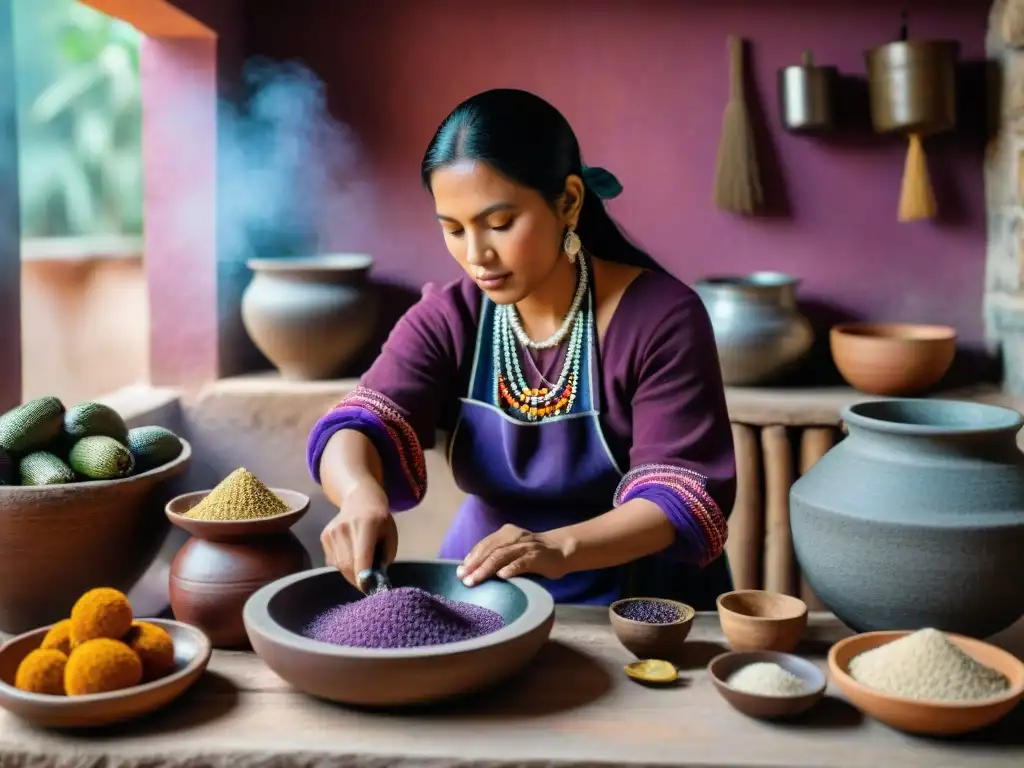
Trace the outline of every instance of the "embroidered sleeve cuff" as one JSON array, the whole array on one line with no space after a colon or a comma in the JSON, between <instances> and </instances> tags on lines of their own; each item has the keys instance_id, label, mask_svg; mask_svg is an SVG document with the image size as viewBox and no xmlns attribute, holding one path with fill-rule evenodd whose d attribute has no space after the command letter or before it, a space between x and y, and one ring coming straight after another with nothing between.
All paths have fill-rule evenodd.
<instances>
[{"instance_id":1,"label":"embroidered sleeve cuff","mask_svg":"<svg viewBox=\"0 0 1024 768\"><path fill-rule=\"evenodd\" d=\"M714 560L722 554L727 536L727 523L722 511L706 489L706 478L696 472L677 466L648 464L631 469L623 478L615 494L614 505L619 506L634 498L644 498L659 506L675 526L677 533L673 554L684 560L697 563L702 566Z\"/></svg>"},{"instance_id":2,"label":"embroidered sleeve cuff","mask_svg":"<svg viewBox=\"0 0 1024 768\"><path fill-rule=\"evenodd\" d=\"M367 388L358 387L320 419L312 429L307 446L307 467L314 480L320 484L320 463L323 452L330 438L341 429L357 430L371 440L381 456L384 473L384 484L392 511L404 511L417 505L425 495L427 482L424 453L415 432L401 414L393 402L383 395Z\"/></svg>"}]
</instances>

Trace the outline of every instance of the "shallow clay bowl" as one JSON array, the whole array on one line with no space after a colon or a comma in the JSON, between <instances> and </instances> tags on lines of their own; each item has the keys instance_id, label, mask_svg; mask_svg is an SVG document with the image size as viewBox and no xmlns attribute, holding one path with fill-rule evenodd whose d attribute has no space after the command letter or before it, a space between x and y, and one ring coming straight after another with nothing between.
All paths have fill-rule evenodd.
<instances>
[{"instance_id":1,"label":"shallow clay bowl","mask_svg":"<svg viewBox=\"0 0 1024 768\"><path fill-rule=\"evenodd\" d=\"M929 325L862 323L843 323L830 328L830 344L833 360L846 382L859 391L871 394L895 396L918 394L932 387L945 375L954 360L956 349L956 330L947 326Z\"/></svg>"},{"instance_id":2,"label":"shallow clay bowl","mask_svg":"<svg viewBox=\"0 0 1024 768\"><path fill-rule=\"evenodd\" d=\"M527 579L489 580L469 589L455 574L458 561L398 561L387 568L392 587L413 586L453 599L477 604L500 613L507 624L501 630L472 640L424 647L400 649L368 649L340 646L302 637L301 630L320 612L363 597L332 567L317 568L281 578L261 588L247 600L242 617L253 649L273 671L297 689L317 697L362 707L396 707L445 700L494 685L528 665L547 641L554 621L554 598L542 587Z\"/></svg>"},{"instance_id":3,"label":"shallow clay bowl","mask_svg":"<svg viewBox=\"0 0 1024 768\"><path fill-rule=\"evenodd\" d=\"M858 655L908 635L911 631L877 631L858 634L841 640L831 647L828 656L829 671L833 681L850 702L864 713L895 729L920 735L949 736L972 732L993 724L1009 713L1024 696L1024 663L1008 652L985 642L959 635L947 633L946 637L978 662L1001 672L1010 682L1010 688L1000 696L976 702L954 702L912 699L881 692L859 683L850 676L848 670L850 661Z\"/></svg>"},{"instance_id":4,"label":"shallow clay bowl","mask_svg":"<svg viewBox=\"0 0 1024 768\"><path fill-rule=\"evenodd\" d=\"M31 651L39 647L49 627L43 627L15 637L0 646L0 705L16 716L37 726L53 728L85 728L105 726L148 714L167 705L186 691L204 672L211 656L211 642L199 629L177 621L161 619L143 619L166 630L174 641L176 669L171 674L151 682L114 692L68 697L23 692L13 687L18 664Z\"/></svg>"},{"instance_id":5,"label":"shallow clay bowl","mask_svg":"<svg viewBox=\"0 0 1024 768\"><path fill-rule=\"evenodd\" d=\"M722 632L732 649L736 651L773 651L787 653L793 650L802 638L806 628L808 610L806 604L798 598L778 593L760 590L737 590L720 595L716 601Z\"/></svg>"},{"instance_id":6,"label":"shallow clay bowl","mask_svg":"<svg viewBox=\"0 0 1024 768\"><path fill-rule=\"evenodd\" d=\"M734 708L742 713L754 718L771 719L794 717L807 711L823 697L827 684L827 678L824 672L811 662L791 654L766 651L753 652L729 652L718 655L709 662L708 669L709 676L718 693ZM777 664L804 682L805 692L795 695L776 696L755 694L732 688L727 681L730 676L747 665L760 662Z\"/></svg>"},{"instance_id":7,"label":"shallow clay bowl","mask_svg":"<svg viewBox=\"0 0 1024 768\"><path fill-rule=\"evenodd\" d=\"M609 619L616 638L629 651L641 659L660 659L672 661L681 655L683 644L690 632L696 611L690 606L680 602L659 598L649 598L637 597L619 600L609 605ZM675 622L668 624L655 624L637 621L621 616L618 611L629 603L638 601L655 602L671 605L679 612L680 618Z\"/></svg>"},{"instance_id":8,"label":"shallow clay bowl","mask_svg":"<svg viewBox=\"0 0 1024 768\"><path fill-rule=\"evenodd\" d=\"M189 493L175 497L166 505L165 513L170 522L197 538L214 542L222 542L278 533L286 532L305 515L309 508L310 500L308 496L299 492L285 489L271 488L270 490L289 507L289 511L270 517L251 520L227 521L215 521L192 519L184 515L211 493L212 489Z\"/></svg>"}]
</instances>

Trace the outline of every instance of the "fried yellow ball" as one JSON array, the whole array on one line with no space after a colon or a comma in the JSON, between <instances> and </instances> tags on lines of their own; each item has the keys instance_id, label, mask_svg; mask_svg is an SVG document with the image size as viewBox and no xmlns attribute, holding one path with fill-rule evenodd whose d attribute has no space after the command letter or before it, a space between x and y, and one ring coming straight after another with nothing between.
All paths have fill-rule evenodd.
<instances>
[{"instance_id":1,"label":"fried yellow ball","mask_svg":"<svg viewBox=\"0 0 1024 768\"><path fill-rule=\"evenodd\" d=\"M143 679L147 681L155 680L172 672L175 668L174 644L172 638L162 627L146 622L136 621L123 641L139 656L143 666Z\"/></svg>"},{"instance_id":2,"label":"fried yellow ball","mask_svg":"<svg viewBox=\"0 0 1024 768\"><path fill-rule=\"evenodd\" d=\"M120 690L137 685L141 682L143 673L142 663L137 654L121 641L107 638L99 638L86 641L75 647L68 659L64 674L64 688L68 696L74 696L101 693Z\"/></svg>"},{"instance_id":3,"label":"fried yellow ball","mask_svg":"<svg viewBox=\"0 0 1024 768\"><path fill-rule=\"evenodd\" d=\"M59 651L66 656L70 654L71 650L71 641L70 637L71 621L67 618L56 623L49 629L42 642L39 648L46 649L54 649Z\"/></svg>"},{"instance_id":4,"label":"fried yellow ball","mask_svg":"<svg viewBox=\"0 0 1024 768\"><path fill-rule=\"evenodd\" d=\"M46 649L40 648L32 651L26 655L17 668L15 678L15 688L25 692L55 695L64 695L64 678L68 657L60 651L52 648Z\"/></svg>"},{"instance_id":5,"label":"fried yellow ball","mask_svg":"<svg viewBox=\"0 0 1024 768\"><path fill-rule=\"evenodd\" d=\"M120 591L110 588L103 587L93 589L82 595L72 608L70 632L72 649L80 643L99 638L122 639L131 628L133 617L131 606L126 596Z\"/></svg>"}]
</instances>

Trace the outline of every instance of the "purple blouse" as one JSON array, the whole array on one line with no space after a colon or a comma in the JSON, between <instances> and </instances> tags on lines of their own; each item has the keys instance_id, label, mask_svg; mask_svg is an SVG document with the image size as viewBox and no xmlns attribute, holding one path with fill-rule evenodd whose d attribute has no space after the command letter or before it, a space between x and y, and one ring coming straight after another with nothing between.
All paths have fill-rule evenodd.
<instances>
[{"instance_id":1,"label":"purple blouse","mask_svg":"<svg viewBox=\"0 0 1024 768\"><path fill-rule=\"evenodd\" d=\"M676 526L678 558L704 565L722 554L727 534L726 518L735 497L735 465L732 436L712 327L703 303L693 290L667 274L644 272L627 287L609 323L599 351L601 427L616 463L628 469L608 507L618 506L633 498L646 498L659 506ZM319 461L328 439L341 428L357 429L370 438L381 454L387 491L393 511L409 510L423 498L427 482L423 451L434 446L437 430L450 434L469 384L482 292L467 276L444 286L426 285L421 300L398 321L377 359L361 379L358 388L328 412L312 429L307 453L308 469L319 483ZM522 370L533 386L540 386L540 375L559 370L563 348L534 352L532 364L522 349Z\"/></svg>"}]
</instances>

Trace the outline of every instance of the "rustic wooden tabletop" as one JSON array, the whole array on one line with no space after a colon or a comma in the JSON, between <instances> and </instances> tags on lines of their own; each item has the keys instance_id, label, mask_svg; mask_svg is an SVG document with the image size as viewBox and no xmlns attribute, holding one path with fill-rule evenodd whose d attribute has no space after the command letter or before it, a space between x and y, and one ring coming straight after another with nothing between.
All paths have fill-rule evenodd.
<instances>
[{"instance_id":1,"label":"rustic wooden tabletop","mask_svg":"<svg viewBox=\"0 0 1024 768\"><path fill-rule=\"evenodd\" d=\"M182 700L144 720L89 733L55 733L32 729L5 712L0 713L0 768L257 768L325 768L362 766L478 766L615 764L701 766L855 766L885 767L1024 766L1024 705L988 732L948 742L904 735L860 715L831 686L825 700L801 720L783 725L754 721L730 709L708 681L704 667L711 657L725 649L715 614L699 614L688 642L690 657L682 684L670 689L648 689L625 678L621 666L632 657L615 641L603 608L560 607L552 639L529 670L497 691L455 704L399 715L355 711L310 698L292 689L249 652L216 652L206 675ZM823 665L827 646L849 632L829 614L812 614L803 653ZM1024 623L995 639L1017 655L1024 655Z\"/></svg>"}]
</instances>

